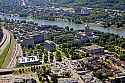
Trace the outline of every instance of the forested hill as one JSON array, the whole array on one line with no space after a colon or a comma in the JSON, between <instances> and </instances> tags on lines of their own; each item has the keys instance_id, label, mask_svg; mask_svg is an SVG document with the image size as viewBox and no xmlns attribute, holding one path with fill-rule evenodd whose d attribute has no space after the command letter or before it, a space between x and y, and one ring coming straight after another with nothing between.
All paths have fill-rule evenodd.
<instances>
[{"instance_id":1,"label":"forested hill","mask_svg":"<svg viewBox=\"0 0 125 83\"><path fill-rule=\"evenodd\" d=\"M73 4L78 5L90 7L105 8L118 9L120 9L125 10L125 0L54 0L55 2L56 3L68 5L68 4L72 5L71 4L75 5Z\"/></svg>"},{"instance_id":2,"label":"forested hill","mask_svg":"<svg viewBox=\"0 0 125 83\"><path fill-rule=\"evenodd\" d=\"M97 7L102 8L107 8L120 9L124 9L125 11L125 0L75 0L82 4L89 7L96 7L99 8Z\"/></svg>"},{"instance_id":3,"label":"forested hill","mask_svg":"<svg viewBox=\"0 0 125 83\"><path fill-rule=\"evenodd\" d=\"M53 1L55 3L59 5L78 5L91 7L108 8L120 9L124 9L125 11L125 0L28 0L28 4L32 6L37 5L41 6L45 6L49 4L50 4L52 3L48 1ZM13 6L21 5L19 4L21 0L0 0L0 6L10 6L15 7Z\"/></svg>"},{"instance_id":4,"label":"forested hill","mask_svg":"<svg viewBox=\"0 0 125 83\"><path fill-rule=\"evenodd\" d=\"M90 7L104 8L108 8L119 9L125 10L125 0L56 0L54 1L60 4L74 4L72 5L76 4L74 5L80 5Z\"/></svg>"},{"instance_id":5,"label":"forested hill","mask_svg":"<svg viewBox=\"0 0 125 83\"><path fill-rule=\"evenodd\" d=\"M53 1L55 3L59 5L78 5L90 7L104 8L108 8L119 9L125 10L125 0L51 0L49 1ZM44 2L44 5L48 3L49 0L33 0L29 0L29 3L34 5L35 4L40 5L41 4L42 6Z\"/></svg>"}]
</instances>

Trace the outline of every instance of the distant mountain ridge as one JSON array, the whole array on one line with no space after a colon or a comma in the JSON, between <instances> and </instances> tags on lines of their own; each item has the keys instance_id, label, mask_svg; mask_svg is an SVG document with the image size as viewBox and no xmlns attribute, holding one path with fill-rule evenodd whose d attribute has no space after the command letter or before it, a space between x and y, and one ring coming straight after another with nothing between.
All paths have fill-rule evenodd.
<instances>
[{"instance_id":1,"label":"distant mountain ridge","mask_svg":"<svg viewBox=\"0 0 125 83\"><path fill-rule=\"evenodd\" d=\"M125 10L125 0L56 0L54 1L58 3L62 4L60 3L71 4L80 5L90 7L103 8L107 8L120 9Z\"/></svg>"},{"instance_id":2,"label":"distant mountain ridge","mask_svg":"<svg viewBox=\"0 0 125 83\"><path fill-rule=\"evenodd\" d=\"M53 1L53 2L58 4L61 5L80 5L89 7L104 8L109 8L118 9L125 10L125 0L50 0ZM43 3L49 1L47 0L29 0L29 3L33 4L31 3L36 4L34 3L38 4L38 3L42 5Z\"/></svg>"},{"instance_id":3,"label":"distant mountain ridge","mask_svg":"<svg viewBox=\"0 0 125 83\"><path fill-rule=\"evenodd\" d=\"M28 0L28 1L27 5L28 4L31 6L37 6L35 5L41 6L45 6L49 4L50 4L52 3L48 1L53 1L55 3L59 5L80 5L90 7L108 8L120 9L125 10L125 0ZM20 1L22 0L0 0L0 6L11 6L12 7L20 5Z\"/></svg>"}]
</instances>

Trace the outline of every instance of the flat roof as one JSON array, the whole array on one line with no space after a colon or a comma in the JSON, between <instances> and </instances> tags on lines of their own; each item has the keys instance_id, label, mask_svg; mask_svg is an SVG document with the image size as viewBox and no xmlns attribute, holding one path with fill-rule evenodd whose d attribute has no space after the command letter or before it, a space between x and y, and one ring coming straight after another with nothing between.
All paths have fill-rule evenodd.
<instances>
[{"instance_id":1,"label":"flat roof","mask_svg":"<svg viewBox=\"0 0 125 83\"><path fill-rule=\"evenodd\" d=\"M52 41L46 40L45 42L49 44L53 43L54 44L56 43Z\"/></svg>"},{"instance_id":2,"label":"flat roof","mask_svg":"<svg viewBox=\"0 0 125 83\"><path fill-rule=\"evenodd\" d=\"M84 47L82 48L89 49L93 49L104 48L104 47L99 46L94 44L94 45Z\"/></svg>"}]
</instances>

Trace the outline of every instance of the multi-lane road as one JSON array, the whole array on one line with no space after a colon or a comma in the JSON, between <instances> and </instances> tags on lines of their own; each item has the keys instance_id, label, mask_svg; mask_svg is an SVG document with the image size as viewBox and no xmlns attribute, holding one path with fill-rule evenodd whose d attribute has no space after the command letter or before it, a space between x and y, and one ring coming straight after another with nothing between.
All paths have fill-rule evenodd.
<instances>
[{"instance_id":1,"label":"multi-lane road","mask_svg":"<svg viewBox=\"0 0 125 83\"><path fill-rule=\"evenodd\" d=\"M0 56L2 54L7 46L10 42L10 38L11 39L9 31L3 28L2 27L3 31L3 35L4 33L3 38L0 44Z\"/></svg>"},{"instance_id":2,"label":"multi-lane road","mask_svg":"<svg viewBox=\"0 0 125 83\"><path fill-rule=\"evenodd\" d=\"M8 63L2 68L11 68L15 67L17 60L17 56L22 56L22 50L20 45L16 43L15 39L14 38L12 33L11 32L7 30L2 27L3 31L3 35L4 34L1 42L0 43L0 55L2 55L2 54L5 50L8 45L10 44L11 45L9 49L9 51L12 51L9 53L7 54L9 55L5 56L5 60L10 60L4 63ZM10 59L6 59L6 58L7 57L7 58L9 58ZM11 56L9 57L8 57L7 56Z\"/></svg>"},{"instance_id":3,"label":"multi-lane road","mask_svg":"<svg viewBox=\"0 0 125 83\"><path fill-rule=\"evenodd\" d=\"M16 66L17 60L17 56L21 56L22 55L22 51L20 45L16 43L15 46L15 47L12 52L11 56L12 56L10 61L7 67L5 68L14 68Z\"/></svg>"},{"instance_id":4,"label":"multi-lane road","mask_svg":"<svg viewBox=\"0 0 125 83\"><path fill-rule=\"evenodd\" d=\"M12 34L12 39L14 44L12 49L11 58L9 62L9 63L6 68L14 68L15 67L17 62L17 58L18 56L22 56L23 54L22 49L20 45L20 44L17 43L14 38L12 33L10 31L11 36Z\"/></svg>"}]
</instances>

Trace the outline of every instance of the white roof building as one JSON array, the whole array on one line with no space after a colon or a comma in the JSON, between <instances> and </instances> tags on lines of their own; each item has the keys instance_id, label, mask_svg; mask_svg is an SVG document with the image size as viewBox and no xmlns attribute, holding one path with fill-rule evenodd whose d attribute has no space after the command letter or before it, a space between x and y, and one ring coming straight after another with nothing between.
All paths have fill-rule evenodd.
<instances>
[{"instance_id":1,"label":"white roof building","mask_svg":"<svg viewBox=\"0 0 125 83\"><path fill-rule=\"evenodd\" d=\"M18 62L22 64L29 63L38 62L39 60L40 59L36 56L29 56L27 57L19 57Z\"/></svg>"}]
</instances>

